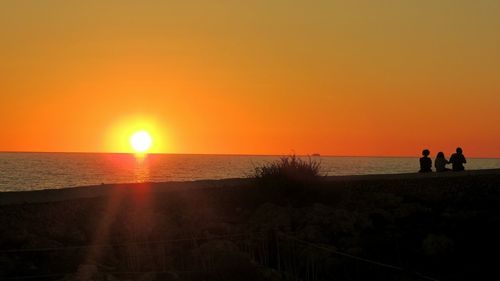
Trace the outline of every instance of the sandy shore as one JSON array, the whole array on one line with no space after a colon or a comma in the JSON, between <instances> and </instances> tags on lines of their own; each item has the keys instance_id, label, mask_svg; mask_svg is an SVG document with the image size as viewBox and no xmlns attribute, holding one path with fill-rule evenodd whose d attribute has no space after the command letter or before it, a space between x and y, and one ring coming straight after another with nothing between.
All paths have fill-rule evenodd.
<instances>
[{"instance_id":1,"label":"sandy shore","mask_svg":"<svg viewBox=\"0 0 500 281\"><path fill-rule=\"evenodd\" d=\"M202 189L211 188L251 187L254 180L246 178L234 178L232 179L210 180L184 181L180 182L129 183L123 184L105 184L94 186L87 186L57 189L51 189L31 191L11 192L0 192L0 205L6 205L30 203L54 202L82 198L94 198L108 196L117 192L124 194L135 192L146 189L152 193ZM419 173L393 174L362 175L348 176L331 176L325 177L325 181L334 184L349 185L349 183L369 182L371 183L375 182L382 183L388 181L392 182L397 181L417 181L421 180L449 178L451 180L456 180L460 178L474 176L500 176L500 169L485 169L483 170L472 170L461 172L427 173L423 174Z\"/></svg>"}]
</instances>

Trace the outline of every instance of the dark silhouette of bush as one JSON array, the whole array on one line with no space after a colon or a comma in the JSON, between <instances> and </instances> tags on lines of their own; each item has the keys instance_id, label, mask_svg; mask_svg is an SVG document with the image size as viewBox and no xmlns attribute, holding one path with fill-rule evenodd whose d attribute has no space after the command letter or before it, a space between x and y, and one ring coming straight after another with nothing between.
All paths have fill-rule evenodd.
<instances>
[{"instance_id":1,"label":"dark silhouette of bush","mask_svg":"<svg viewBox=\"0 0 500 281\"><path fill-rule=\"evenodd\" d=\"M306 185L317 183L321 178L320 172L321 162L309 158L306 160L300 158L295 155L288 156L282 157L280 159L254 168L254 171L251 177L262 183L288 187L303 187Z\"/></svg>"}]
</instances>

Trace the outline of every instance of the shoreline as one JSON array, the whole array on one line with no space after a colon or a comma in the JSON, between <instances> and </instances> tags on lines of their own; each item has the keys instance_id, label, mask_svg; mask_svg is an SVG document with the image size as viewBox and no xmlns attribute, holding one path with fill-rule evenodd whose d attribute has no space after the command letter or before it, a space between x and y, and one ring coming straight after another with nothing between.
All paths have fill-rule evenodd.
<instances>
[{"instance_id":1,"label":"shoreline","mask_svg":"<svg viewBox=\"0 0 500 281\"><path fill-rule=\"evenodd\" d=\"M0 192L0 206L37 203L45 203L79 199L104 197L112 195L118 192L122 194L128 194L148 192L153 193L157 193L198 190L202 189L233 188L252 187L254 180L250 178L229 178L227 179L212 179L188 181L178 181L156 182L104 184L99 185L83 186L54 189L50 189L23 191L10 191ZM448 178L458 178L472 176L500 176L500 169L483 169L481 170L467 170L462 172L422 173L385 174L359 175L325 176L325 182L327 183L348 185L350 183L368 182L365 184L396 181L413 181Z\"/></svg>"}]
</instances>

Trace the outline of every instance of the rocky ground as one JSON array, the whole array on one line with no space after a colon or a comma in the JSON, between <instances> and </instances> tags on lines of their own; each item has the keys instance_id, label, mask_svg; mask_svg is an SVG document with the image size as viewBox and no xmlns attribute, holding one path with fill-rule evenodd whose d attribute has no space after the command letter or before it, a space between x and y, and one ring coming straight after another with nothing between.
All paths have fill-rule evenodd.
<instances>
[{"instance_id":1,"label":"rocky ground","mask_svg":"<svg viewBox=\"0 0 500 281\"><path fill-rule=\"evenodd\" d=\"M0 207L0 278L27 277L44 280L429 280L498 280L495 256L500 248L500 174L496 171L478 173L465 173L448 176L407 176L326 178L316 182L297 185L260 183L248 179L218 186L212 182L202 188L161 188L162 184L145 184L99 187L108 191L86 198L66 198L49 202L11 203ZM0 195L4 203L10 195ZM30 192L24 196L29 201Z\"/></svg>"}]
</instances>

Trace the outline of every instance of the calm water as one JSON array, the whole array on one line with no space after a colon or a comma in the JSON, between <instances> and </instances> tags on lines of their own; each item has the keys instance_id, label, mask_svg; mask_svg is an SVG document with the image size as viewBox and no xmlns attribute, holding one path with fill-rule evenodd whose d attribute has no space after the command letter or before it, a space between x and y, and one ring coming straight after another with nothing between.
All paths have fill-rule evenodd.
<instances>
[{"instance_id":1,"label":"calm water","mask_svg":"<svg viewBox=\"0 0 500 281\"><path fill-rule=\"evenodd\" d=\"M256 165L276 160L279 156L246 156L224 155L150 155L144 158L137 158L131 154L102 154L80 153L0 153L0 191L30 190L54 188L59 188L106 183L178 181L187 180L232 178L248 176ZM414 172L418 170L418 158L385 158L363 157L312 157L321 162L322 172L327 175L348 175ZM469 159L466 169L477 169L500 168L500 159Z\"/></svg>"}]
</instances>

